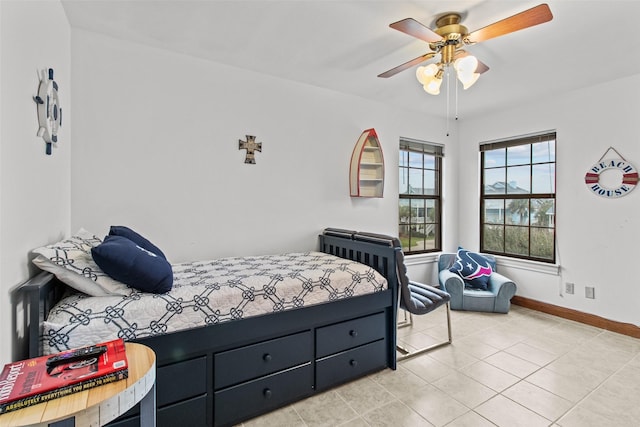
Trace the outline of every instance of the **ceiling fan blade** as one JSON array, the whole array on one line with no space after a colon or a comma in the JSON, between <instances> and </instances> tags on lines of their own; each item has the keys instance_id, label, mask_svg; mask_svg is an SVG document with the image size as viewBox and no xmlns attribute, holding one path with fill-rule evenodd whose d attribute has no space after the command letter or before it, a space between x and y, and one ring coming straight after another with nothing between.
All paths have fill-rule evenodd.
<instances>
[{"instance_id":1,"label":"ceiling fan blade","mask_svg":"<svg viewBox=\"0 0 640 427\"><path fill-rule=\"evenodd\" d=\"M476 69L476 72L480 74L482 74L489 70L490 68L485 64L482 61L478 60L478 65Z\"/></svg>"},{"instance_id":2,"label":"ceiling fan blade","mask_svg":"<svg viewBox=\"0 0 640 427\"><path fill-rule=\"evenodd\" d=\"M413 66L421 63L435 56L435 53L428 53L402 64L387 71L378 75L378 77L386 78L391 77L400 72Z\"/></svg>"},{"instance_id":3,"label":"ceiling fan blade","mask_svg":"<svg viewBox=\"0 0 640 427\"><path fill-rule=\"evenodd\" d=\"M406 18L404 19L393 23L389 25L392 28L412 36L429 43L433 43L442 40L442 36L439 35L432 30L417 21L412 18Z\"/></svg>"},{"instance_id":4,"label":"ceiling fan blade","mask_svg":"<svg viewBox=\"0 0 640 427\"><path fill-rule=\"evenodd\" d=\"M490 69L487 65L482 62L482 61L478 60L478 64L475 71L476 72L480 74L484 73ZM466 56L470 55L470 53L464 50L457 50L455 54L455 59L462 58Z\"/></svg>"},{"instance_id":5,"label":"ceiling fan blade","mask_svg":"<svg viewBox=\"0 0 640 427\"><path fill-rule=\"evenodd\" d=\"M551 20L553 16L547 4L540 4L540 5L494 23L475 31L471 32L465 39L468 43L477 43L520 30L547 22Z\"/></svg>"}]
</instances>

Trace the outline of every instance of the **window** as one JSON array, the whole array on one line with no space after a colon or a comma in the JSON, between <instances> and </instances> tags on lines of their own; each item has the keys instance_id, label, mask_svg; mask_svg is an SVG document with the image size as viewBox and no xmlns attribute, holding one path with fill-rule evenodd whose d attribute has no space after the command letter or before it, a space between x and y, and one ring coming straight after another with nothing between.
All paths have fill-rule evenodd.
<instances>
[{"instance_id":1,"label":"window","mask_svg":"<svg viewBox=\"0 0 640 427\"><path fill-rule=\"evenodd\" d=\"M522 137L509 140L480 144L481 160L481 190L480 229L481 251L489 253L553 263L555 262L555 220L556 208L555 181L555 150L556 134L556 132Z\"/></svg>"},{"instance_id":2,"label":"window","mask_svg":"<svg viewBox=\"0 0 640 427\"><path fill-rule=\"evenodd\" d=\"M441 190L443 146L407 139L400 139L399 169L399 235L405 254L414 254L441 250Z\"/></svg>"}]
</instances>

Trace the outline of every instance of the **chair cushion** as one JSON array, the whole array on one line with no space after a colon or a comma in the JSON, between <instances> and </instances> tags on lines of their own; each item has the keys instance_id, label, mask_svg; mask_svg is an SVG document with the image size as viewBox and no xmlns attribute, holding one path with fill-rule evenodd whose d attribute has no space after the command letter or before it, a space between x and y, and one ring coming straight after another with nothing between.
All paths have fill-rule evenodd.
<instances>
[{"instance_id":1,"label":"chair cushion","mask_svg":"<svg viewBox=\"0 0 640 427\"><path fill-rule=\"evenodd\" d=\"M475 289L487 290L489 277L493 271L490 261L480 254L469 251L459 246L457 253L455 262L449 271L459 274L465 282L465 285Z\"/></svg>"},{"instance_id":2,"label":"chair cushion","mask_svg":"<svg viewBox=\"0 0 640 427\"><path fill-rule=\"evenodd\" d=\"M401 308L405 309L414 314L420 315L425 314L447 303L451 299L450 295L446 292L431 286L416 282L409 282L407 289L410 291L410 296L412 307L407 307L404 297L401 301Z\"/></svg>"},{"instance_id":3,"label":"chair cushion","mask_svg":"<svg viewBox=\"0 0 640 427\"><path fill-rule=\"evenodd\" d=\"M490 312L496 312L496 295L488 291L484 291L475 289L466 289L463 294L462 309L467 311Z\"/></svg>"}]
</instances>

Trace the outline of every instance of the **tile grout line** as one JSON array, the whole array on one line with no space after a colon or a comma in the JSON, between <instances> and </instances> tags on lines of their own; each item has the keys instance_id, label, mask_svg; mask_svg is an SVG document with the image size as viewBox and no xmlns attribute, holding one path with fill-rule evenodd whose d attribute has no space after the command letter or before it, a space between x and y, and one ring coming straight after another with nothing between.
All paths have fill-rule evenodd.
<instances>
[{"instance_id":1,"label":"tile grout line","mask_svg":"<svg viewBox=\"0 0 640 427\"><path fill-rule=\"evenodd\" d=\"M629 361L626 362L619 368L611 374L610 374L597 385L578 401L569 409L553 422L561 426L558 422L565 416L570 412L576 408L583 402L591 396L597 391L602 388L603 384L608 381L612 377L630 364L640 353L637 353L631 357ZM603 329L601 334L599 334L595 337L605 334L606 330Z\"/></svg>"}]
</instances>

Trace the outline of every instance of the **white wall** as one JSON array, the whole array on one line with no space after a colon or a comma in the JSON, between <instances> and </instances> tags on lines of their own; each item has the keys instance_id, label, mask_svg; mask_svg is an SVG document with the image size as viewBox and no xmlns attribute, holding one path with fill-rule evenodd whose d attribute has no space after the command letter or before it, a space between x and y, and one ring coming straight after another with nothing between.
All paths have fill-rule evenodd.
<instances>
[{"instance_id":1,"label":"white wall","mask_svg":"<svg viewBox=\"0 0 640 427\"><path fill-rule=\"evenodd\" d=\"M585 175L611 145L635 167L640 167L640 122L637 115L640 110L640 74L632 77L606 83L590 88L573 92L460 123L460 179L476 184L460 186L459 204L466 207L460 210L459 231L460 243L467 247L477 249L479 245L478 215L479 207L479 142L555 129L557 133L557 260L561 268L560 276L524 270L505 269L518 283L518 295L598 315L613 320L640 325L640 289L634 267L638 262L637 240L640 235L640 188L621 198L610 200L591 194L584 182ZM575 282L575 294L569 295L561 291L565 282ZM595 300L585 299L584 286L595 286ZM607 157L618 157L612 151Z\"/></svg>"},{"instance_id":2,"label":"white wall","mask_svg":"<svg viewBox=\"0 0 640 427\"><path fill-rule=\"evenodd\" d=\"M10 342L14 333L11 324L10 290L28 278L34 272L30 265L30 250L55 240L68 234L70 213L70 174L71 128L70 29L61 4L57 1L2 1L0 3L0 50L2 58L0 65L0 230L0 286L2 293L0 300L0 342ZM37 92L39 81L37 72L49 67L54 69L54 77L60 88L59 92L64 113L64 122L59 134L59 146L50 157L45 154L45 143L36 134L38 128L35 102L31 99ZM11 357L9 346L3 344L0 348L0 364L7 363Z\"/></svg>"},{"instance_id":3,"label":"white wall","mask_svg":"<svg viewBox=\"0 0 640 427\"><path fill-rule=\"evenodd\" d=\"M71 31L58 0L38 2L0 1L0 119L0 282L5 296L0 299L0 339L7 343L11 339L9 289L29 277L29 251L84 227L101 235L112 224L130 224L160 246L173 261L315 249L317 233L327 225L396 234L397 200L397 146L400 135L445 144L445 177L444 250L453 250L458 244L478 248L478 142L551 129L558 131L558 245L561 276L511 269L505 271L518 281L520 295L639 325L637 281L630 269L635 259L633 250L640 220L632 212L638 208L640 189L619 200L604 200L589 193L584 184L584 174L611 144L636 166L640 166L640 147L637 143L640 75L492 115L459 122L460 134L446 138L443 121L350 96L77 30ZM349 157L361 130L375 126L382 142L386 164L385 198L379 199L353 199L348 196ZM38 138L33 97L37 87L36 69L54 67L66 116L55 155L44 156L44 143ZM236 143L250 133L264 144L256 165L246 165ZM414 279L430 282L435 276L432 266L413 263ZM567 281L576 283L576 294L559 296L560 285ZM596 286L596 300L583 297L586 284ZM5 345L0 352L2 363L11 357Z\"/></svg>"},{"instance_id":4,"label":"white wall","mask_svg":"<svg viewBox=\"0 0 640 427\"><path fill-rule=\"evenodd\" d=\"M463 117L457 124L461 132L446 139L443 122L408 111L400 111L366 100L74 29L72 39L75 124L73 129L71 229L82 227L105 234L110 224L126 224L138 229L165 250L172 261L315 248L316 234L326 225L396 233L397 185L397 140L401 136L445 143L444 249L451 252L458 244L478 248L478 142L552 129L558 130L557 222L560 276L513 268L504 270L518 281L520 295L630 323L640 324L640 312L635 309L638 293L627 267L633 264L633 237L638 235L638 219L630 213L639 205L640 189L619 200L605 200L587 192L583 175L611 144L640 168L637 139L638 76L578 91L470 120ZM348 197L348 166L352 148L361 130L375 126L384 148L387 178L384 199L359 200ZM247 134L255 134L265 149L256 155L257 165L245 165L236 142ZM435 276L432 265L412 264L412 278L431 282ZM560 290L565 281L576 283L576 295L563 295ZM584 299L584 286L596 286L596 300Z\"/></svg>"},{"instance_id":5,"label":"white wall","mask_svg":"<svg viewBox=\"0 0 640 427\"><path fill-rule=\"evenodd\" d=\"M328 226L397 234L398 140L402 136L448 144L442 120L426 118L414 112L398 110L360 98L279 79L178 54L109 38L88 31L72 30L72 63L74 90L74 114L72 166L72 230L84 227L98 234L106 233L111 224L126 224L138 230L164 250L172 261L316 249L318 232ZM373 126L381 139L386 165L386 183L383 199L350 199L348 177L351 152L362 131ZM238 140L254 134L264 147L256 156L256 165L244 164L245 151L238 151Z\"/></svg>"}]
</instances>

